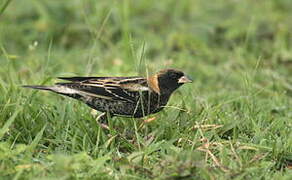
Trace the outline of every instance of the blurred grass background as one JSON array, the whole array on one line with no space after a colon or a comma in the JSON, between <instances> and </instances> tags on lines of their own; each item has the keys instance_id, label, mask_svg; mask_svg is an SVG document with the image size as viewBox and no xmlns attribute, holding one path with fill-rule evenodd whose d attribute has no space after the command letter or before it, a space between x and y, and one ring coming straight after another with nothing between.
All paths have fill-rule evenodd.
<instances>
[{"instance_id":1,"label":"blurred grass background","mask_svg":"<svg viewBox=\"0 0 292 180\"><path fill-rule=\"evenodd\" d=\"M169 0L165 1L143 0L138 1L130 0L82 0L61 1L57 0L1 0L0 5L0 72L0 179L178 179L292 179L292 155L291 111L292 81L292 2L288 0L219 0L215 1L195 0ZM109 134L104 133L97 125L90 109L81 103L73 100L48 93L22 89L19 85L30 84L51 84L56 82L55 77L62 76L110 75L123 76L151 73L169 67L181 69L195 79L195 83L186 85L174 94L164 111L155 115L156 120L146 123L139 119L114 118L109 122L112 128Z\"/></svg>"}]
</instances>

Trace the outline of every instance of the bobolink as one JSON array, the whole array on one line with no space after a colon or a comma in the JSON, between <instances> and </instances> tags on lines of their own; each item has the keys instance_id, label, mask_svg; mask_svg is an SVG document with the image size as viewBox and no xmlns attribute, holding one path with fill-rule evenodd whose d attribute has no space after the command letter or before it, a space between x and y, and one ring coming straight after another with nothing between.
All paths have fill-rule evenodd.
<instances>
[{"instance_id":1,"label":"bobolink","mask_svg":"<svg viewBox=\"0 0 292 180\"><path fill-rule=\"evenodd\" d=\"M92 108L104 113L100 120L105 120L109 117L116 116L125 116L137 118L146 116L160 111L167 103L172 93L178 88L185 83L193 82L182 71L171 69L165 69L147 78L135 76L133 77L59 77L59 79L70 81L71 82L65 82L57 83L52 86L22 86L24 87L50 91L76 99L80 100Z\"/></svg>"}]
</instances>

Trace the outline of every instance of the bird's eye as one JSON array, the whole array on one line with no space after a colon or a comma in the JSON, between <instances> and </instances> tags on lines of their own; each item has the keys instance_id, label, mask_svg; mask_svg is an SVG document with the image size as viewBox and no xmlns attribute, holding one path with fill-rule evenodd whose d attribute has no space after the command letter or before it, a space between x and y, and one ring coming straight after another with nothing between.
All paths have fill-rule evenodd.
<instances>
[{"instance_id":1,"label":"bird's eye","mask_svg":"<svg viewBox=\"0 0 292 180\"><path fill-rule=\"evenodd\" d=\"M173 79L177 79L177 74L172 74L169 76Z\"/></svg>"}]
</instances>

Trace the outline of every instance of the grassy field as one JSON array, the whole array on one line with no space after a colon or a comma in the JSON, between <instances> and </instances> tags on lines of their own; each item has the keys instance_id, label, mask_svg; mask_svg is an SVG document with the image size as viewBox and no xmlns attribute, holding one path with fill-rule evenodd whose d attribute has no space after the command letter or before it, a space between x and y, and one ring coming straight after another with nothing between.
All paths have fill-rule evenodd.
<instances>
[{"instance_id":1,"label":"grassy field","mask_svg":"<svg viewBox=\"0 0 292 180\"><path fill-rule=\"evenodd\" d=\"M292 0L219 0L215 1L197 0L169 0L165 1L145 0L136 1L132 0L72 0L68 1L52 0L24 0L20 1L1 0L0 8L0 179L223 179L292 179L292 20ZM50 93L20 88L26 84L54 84L58 76L114 75L118 76L143 75L168 67L181 69L194 79L194 83L183 86L172 97L166 108L161 112L143 119L136 119L115 117L110 120L111 131L107 133L98 126L90 108L77 101ZM150 117L156 119L147 123Z\"/></svg>"}]
</instances>

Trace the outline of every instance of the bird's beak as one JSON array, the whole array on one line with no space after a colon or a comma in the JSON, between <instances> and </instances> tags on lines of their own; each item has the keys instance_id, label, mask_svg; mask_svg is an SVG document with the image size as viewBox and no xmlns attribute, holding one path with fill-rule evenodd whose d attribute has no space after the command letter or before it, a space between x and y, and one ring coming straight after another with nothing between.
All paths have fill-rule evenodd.
<instances>
[{"instance_id":1,"label":"bird's beak","mask_svg":"<svg viewBox=\"0 0 292 180\"><path fill-rule=\"evenodd\" d=\"M186 83L190 83L194 81L193 80L187 76L185 75L183 76L180 78L179 77L178 83L184 83L182 84Z\"/></svg>"}]
</instances>

